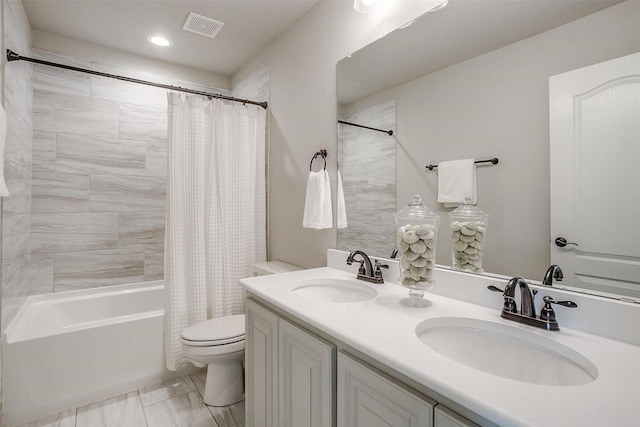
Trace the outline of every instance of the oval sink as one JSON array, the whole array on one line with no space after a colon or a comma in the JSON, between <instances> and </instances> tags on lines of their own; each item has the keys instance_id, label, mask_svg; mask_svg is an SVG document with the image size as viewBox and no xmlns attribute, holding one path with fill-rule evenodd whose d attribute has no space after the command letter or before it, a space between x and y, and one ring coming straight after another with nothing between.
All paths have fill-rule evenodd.
<instances>
[{"instance_id":1,"label":"oval sink","mask_svg":"<svg viewBox=\"0 0 640 427\"><path fill-rule=\"evenodd\" d=\"M494 322L461 317L432 318L419 324L416 329L416 334L423 343L438 353L466 366L494 375L528 383L558 386L572 386L586 384L595 380L598 375L597 367L585 357L569 347L543 336L521 328Z\"/></svg>"},{"instance_id":2,"label":"oval sink","mask_svg":"<svg viewBox=\"0 0 640 427\"><path fill-rule=\"evenodd\" d=\"M373 298L378 295L376 290L364 284L355 281L336 279L306 279L294 283L292 290L294 294L310 299L324 302L341 303L351 303L365 301Z\"/></svg>"}]
</instances>

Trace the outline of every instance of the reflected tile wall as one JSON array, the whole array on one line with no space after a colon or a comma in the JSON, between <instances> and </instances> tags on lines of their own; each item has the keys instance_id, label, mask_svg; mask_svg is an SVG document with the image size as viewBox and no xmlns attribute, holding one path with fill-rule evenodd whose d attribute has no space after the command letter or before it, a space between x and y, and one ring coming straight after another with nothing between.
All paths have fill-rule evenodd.
<instances>
[{"instance_id":1,"label":"reflected tile wall","mask_svg":"<svg viewBox=\"0 0 640 427\"><path fill-rule=\"evenodd\" d=\"M389 257L395 246L395 228L393 215L396 211L396 139L383 133L340 124L338 133L339 141L339 164L345 197L348 227L338 230L338 248L349 250L360 249L368 253ZM346 121L385 130L396 129L395 100L358 111L342 118Z\"/></svg>"}]
</instances>

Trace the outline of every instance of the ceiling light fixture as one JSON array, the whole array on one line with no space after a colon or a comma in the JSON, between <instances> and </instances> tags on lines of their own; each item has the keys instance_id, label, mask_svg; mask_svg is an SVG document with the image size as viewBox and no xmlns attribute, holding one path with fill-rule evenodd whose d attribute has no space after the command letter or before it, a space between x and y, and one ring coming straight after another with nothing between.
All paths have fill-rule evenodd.
<instances>
[{"instance_id":1,"label":"ceiling light fixture","mask_svg":"<svg viewBox=\"0 0 640 427\"><path fill-rule=\"evenodd\" d=\"M156 35L152 35L147 38L148 41L153 44L158 46L165 47L171 46L172 44L171 40L168 39L162 36Z\"/></svg>"}]
</instances>

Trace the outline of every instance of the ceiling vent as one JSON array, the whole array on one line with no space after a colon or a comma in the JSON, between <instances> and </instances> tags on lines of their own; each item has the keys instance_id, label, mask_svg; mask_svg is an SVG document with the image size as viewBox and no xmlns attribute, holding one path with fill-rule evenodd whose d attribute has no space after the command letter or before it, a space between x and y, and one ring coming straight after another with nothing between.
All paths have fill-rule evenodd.
<instances>
[{"instance_id":1,"label":"ceiling vent","mask_svg":"<svg viewBox=\"0 0 640 427\"><path fill-rule=\"evenodd\" d=\"M191 12L188 17L183 27L183 30L195 33L207 37L214 38L222 28L224 24L223 23L207 17L200 15Z\"/></svg>"}]
</instances>

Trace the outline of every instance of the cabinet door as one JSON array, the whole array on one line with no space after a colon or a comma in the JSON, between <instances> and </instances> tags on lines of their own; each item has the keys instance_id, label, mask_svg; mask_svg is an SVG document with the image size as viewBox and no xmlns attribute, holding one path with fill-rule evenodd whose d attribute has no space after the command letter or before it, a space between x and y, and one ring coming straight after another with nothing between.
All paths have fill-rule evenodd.
<instances>
[{"instance_id":1,"label":"cabinet door","mask_svg":"<svg viewBox=\"0 0 640 427\"><path fill-rule=\"evenodd\" d=\"M399 385L344 354L340 352L338 359L337 410L337 427L428 427L432 425L433 409L435 402L425 397L418 395Z\"/></svg>"},{"instance_id":2,"label":"cabinet door","mask_svg":"<svg viewBox=\"0 0 640 427\"><path fill-rule=\"evenodd\" d=\"M439 404L435 407L434 423L434 427L479 427L478 425L447 408Z\"/></svg>"},{"instance_id":3,"label":"cabinet door","mask_svg":"<svg viewBox=\"0 0 640 427\"><path fill-rule=\"evenodd\" d=\"M335 375L335 347L299 328L281 318L279 322L279 421L281 427L328 427L334 425L335 416L333 387Z\"/></svg>"},{"instance_id":4,"label":"cabinet door","mask_svg":"<svg viewBox=\"0 0 640 427\"><path fill-rule=\"evenodd\" d=\"M245 353L245 374L246 378L245 397L245 411L246 425L254 427L278 427L277 401L278 337L278 317L250 300L246 300L246 330Z\"/></svg>"}]
</instances>

